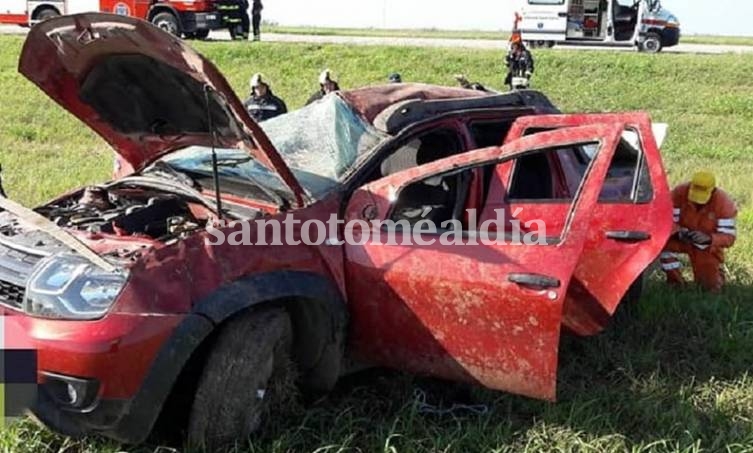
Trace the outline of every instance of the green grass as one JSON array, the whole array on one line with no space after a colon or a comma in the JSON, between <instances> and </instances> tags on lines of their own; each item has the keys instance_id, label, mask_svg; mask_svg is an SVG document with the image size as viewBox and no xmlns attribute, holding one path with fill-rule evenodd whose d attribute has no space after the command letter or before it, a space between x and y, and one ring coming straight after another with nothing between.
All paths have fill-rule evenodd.
<instances>
[{"instance_id":1,"label":"green grass","mask_svg":"<svg viewBox=\"0 0 753 453\"><path fill-rule=\"evenodd\" d=\"M697 168L712 168L740 205L740 239L729 255L729 286L722 296L703 295L691 290L671 293L654 277L646 297L601 336L584 339L565 338L561 353L559 403L551 404L475 388L466 396L457 386L388 373L372 373L344 381L331 396L302 412L274 420L261 437L244 451L391 452L495 451L680 452L753 451L753 376L748 374L753 362L753 89L753 56L648 55L610 52L574 53L539 51L534 85L547 93L564 111L596 111L649 110L655 120L671 124L664 154L672 183L681 181ZM401 71L405 80L449 84L457 71L491 86L501 86L501 54L491 51L235 43L202 43L197 46L218 64L241 95L245 95L248 77L255 71L262 70L277 92L293 108L301 106L316 84L316 74L326 66L336 71L344 88L380 82L392 71ZM46 98L14 71L22 38L4 37L0 39L0 111L0 158L9 195L30 205L84 183L107 179L113 158L106 145ZM69 440L23 421L0 434L0 452L116 452L121 447L99 439ZM419 413L414 398L414 389L424 388L430 401L487 403L491 413L482 416L462 413L440 416Z\"/></svg>"},{"instance_id":2,"label":"green grass","mask_svg":"<svg viewBox=\"0 0 753 453\"><path fill-rule=\"evenodd\" d=\"M297 26L263 25L263 32L272 33L329 36L356 36L379 37L414 38L462 39L507 40L510 34L509 30L486 31L476 30L412 29L352 28L338 28ZM745 37L705 35L684 35L681 39L681 43L696 44L739 45L753 45L753 37L749 36Z\"/></svg>"},{"instance_id":3,"label":"green grass","mask_svg":"<svg viewBox=\"0 0 753 453\"><path fill-rule=\"evenodd\" d=\"M379 37L420 38L440 38L463 39L506 39L510 36L510 31L452 30L430 29L395 29L373 28L338 28L272 25L265 25L262 30L264 32L273 33L330 36L356 36Z\"/></svg>"},{"instance_id":4,"label":"green grass","mask_svg":"<svg viewBox=\"0 0 753 453\"><path fill-rule=\"evenodd\" d=\"M744 45L749 46L753 45L753 36L725 36L703 35L689 35L687 36L682 36L681 41L682 43L701 44L733 45Z\"/></svg>"}]
</instances>

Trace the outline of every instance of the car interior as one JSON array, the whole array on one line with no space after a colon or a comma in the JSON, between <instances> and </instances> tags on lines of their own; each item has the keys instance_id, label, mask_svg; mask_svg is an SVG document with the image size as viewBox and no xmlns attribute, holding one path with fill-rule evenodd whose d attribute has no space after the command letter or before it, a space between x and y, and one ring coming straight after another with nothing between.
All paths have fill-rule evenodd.
<instances>
[{"instance_id":1,"label":"car interior","mask_svg":"<svg viewBox=\"0 0 753 453\"><path fill-rule=\"evenodd\" d=\"M408 220L411 224L424 219L440 223L453 217L456 200L463 198L468 189L468 182L460 174L455 177L441 177L433 178L410 185L401 194L398 204L395 208L396 212L400 212L400 217ZM380 168L380 176L385 177L460 153L464 150L463 141L453 129L438 129L418 136L399 148L382 161Z\"/></svg>"},{"instance_id":2,"label":"car interior","mask_svg":"<svg viewBox=\"0 0 753 453\"><path fill-rule=\"evenodd\" d=\"M481 175L499 175L500 165L490 165L438 175L409 185L400 191L393 210L391 220L396 221L407 220L410 226L421 220L429 220L439 227L444 221L457 220L467 227L467 209L476 209L482 213L477 225L489 219L493 211L487 201L491 202L494 208L510 209L509 203L569 202L574 199L598 147L595 143L542 150L522 156L510 163L512 170L509 187L505 187L502 177L496 178L484 184L484 196L473 201L474 182ZM641 152L638 134L634 131L626 130L610 166L600 197L600 203L628 203L649 201L652 196L650 180L644 159L639 160ZM561 224L566 219L557 219L554 223Z\"/></svg>"},{"instance_id":3,"label":"car interior","mask_svg":"<svg viewBox=\"0 0 753 453\"><path fill-rule=\"evenodd\" d=\"M494 171L494 165L469 171L427 179L404 188L395 206L393 220L407 220L410 225L422 220L429 220L438 225L449 220L466 221L468 209L481 209ZM381 163L378 173L368 179L371 181L467 151L464 141L455 128L434 129L417 136L388 155ZM479 149L501 145L512 124L511 120L481 120L468 123L468 128L473 138L473 149Z\"/></svg>"},{"instance_id":4,"label":"car interior","mask_svg":"<svg viewBox=\"0 0 753 453\"><path fill-rule=\"evenodd\" d=\"M582 38L603 40L609 35L611 30L616 41L627 41L632 39L638 20L638 12L640 5L640 0L572 0L569 7L568 16L573 23L581 26L568 27L567 34L569 38ZM612 18L609 17L610 1L611 3Z\"/></svg>"}]
</instances>

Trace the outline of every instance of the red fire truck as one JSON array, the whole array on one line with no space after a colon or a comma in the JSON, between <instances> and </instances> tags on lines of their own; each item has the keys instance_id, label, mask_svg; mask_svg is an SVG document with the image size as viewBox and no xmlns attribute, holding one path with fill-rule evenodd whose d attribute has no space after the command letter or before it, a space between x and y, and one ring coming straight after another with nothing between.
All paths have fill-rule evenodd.
<instances>
[{"instance_id":1,"label":"red fire truck","mask_svg":"<svg viewBox=\"0 0 753 453\"><path fill-rule=\"evenodd\" d=\"M229 28L233 37L241 32L238 27L241 15L247 13L241 10L237 0L1 0L0 5L0 24L17 24L23 26L30 26L55 16L88 12L105 12L140 18L148 21L159 27L176 35L188 38L206 38L212 29Z\"/></svg>"}]
</instances>

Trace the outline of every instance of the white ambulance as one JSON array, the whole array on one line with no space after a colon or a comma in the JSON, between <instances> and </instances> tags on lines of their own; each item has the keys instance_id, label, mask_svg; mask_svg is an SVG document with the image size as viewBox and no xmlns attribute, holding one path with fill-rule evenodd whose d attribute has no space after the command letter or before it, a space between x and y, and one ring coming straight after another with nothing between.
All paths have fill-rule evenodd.
<instances>
[{"instance_id":1,"label":"white ambulance","mask_svg":"<svg viewBox=\"0 0 753 453\"><path fill-rule=\"evenodd\" d=\"M547 46L551 47L559 43L613 46L634 46L640 50L650 52L658 52L665 48L678 44L680 37L680 25L677 17L663 7L660 0L518 0L521 19L519 26L523 40L533 47Z\"/></svg>"}]
</instances>

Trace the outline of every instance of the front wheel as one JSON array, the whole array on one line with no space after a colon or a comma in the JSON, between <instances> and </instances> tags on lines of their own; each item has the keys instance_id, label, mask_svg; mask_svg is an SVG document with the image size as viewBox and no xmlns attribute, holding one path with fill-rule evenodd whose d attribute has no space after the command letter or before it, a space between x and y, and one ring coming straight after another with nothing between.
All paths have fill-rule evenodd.
<instances>
[{"instance_id":1,"label":"front wheel","mask_svg":"<svg viewBox=\"0 0 753 453\"><path fill-rule=\"evenodd\" d=\"M180 36L180 25L175 15L169 12L160 12L154 16L151 20L152 24L165 31L175 36Z\"/></svg>"},{"instance_id":2,"label":"front wheel","mask_svg":"<svg viewBox=\"0 0 753 453\"><path fill-rule=\"evenodd\" d=\"M55 9L50 7L46 7L40 11L36 16L36 21L43 22L52 18L60 16L60 13Z\"/></svg>"},{"instance_id":3,"label":"front wheel","mask_svg":"<svg viewBox=\"0 0 753 453\"><path fill-rule=\"evenodd\" d=\"M649 33L645 38L643 42L639 46L639 50L643 52L650 53L659 53L662 49L662 45L661 36L656 33Z\"/></svg>"},{"instance_id":4,"label":"front wheel","mask_svg":"<svg viewBox=\"0 0 753 453\"><path fill-rule=\"evenodd\" d=\"M292 327L288 314L282 308L262 308L245 313L229 320L219 333L209 355L199 382L190 415L188 427L188 440L191 445L204 448L208 451L216 451L247 440L250 435L257 431L271 408L289 399L295 376L291 359Z\"/></svg>"}]
</instances>

